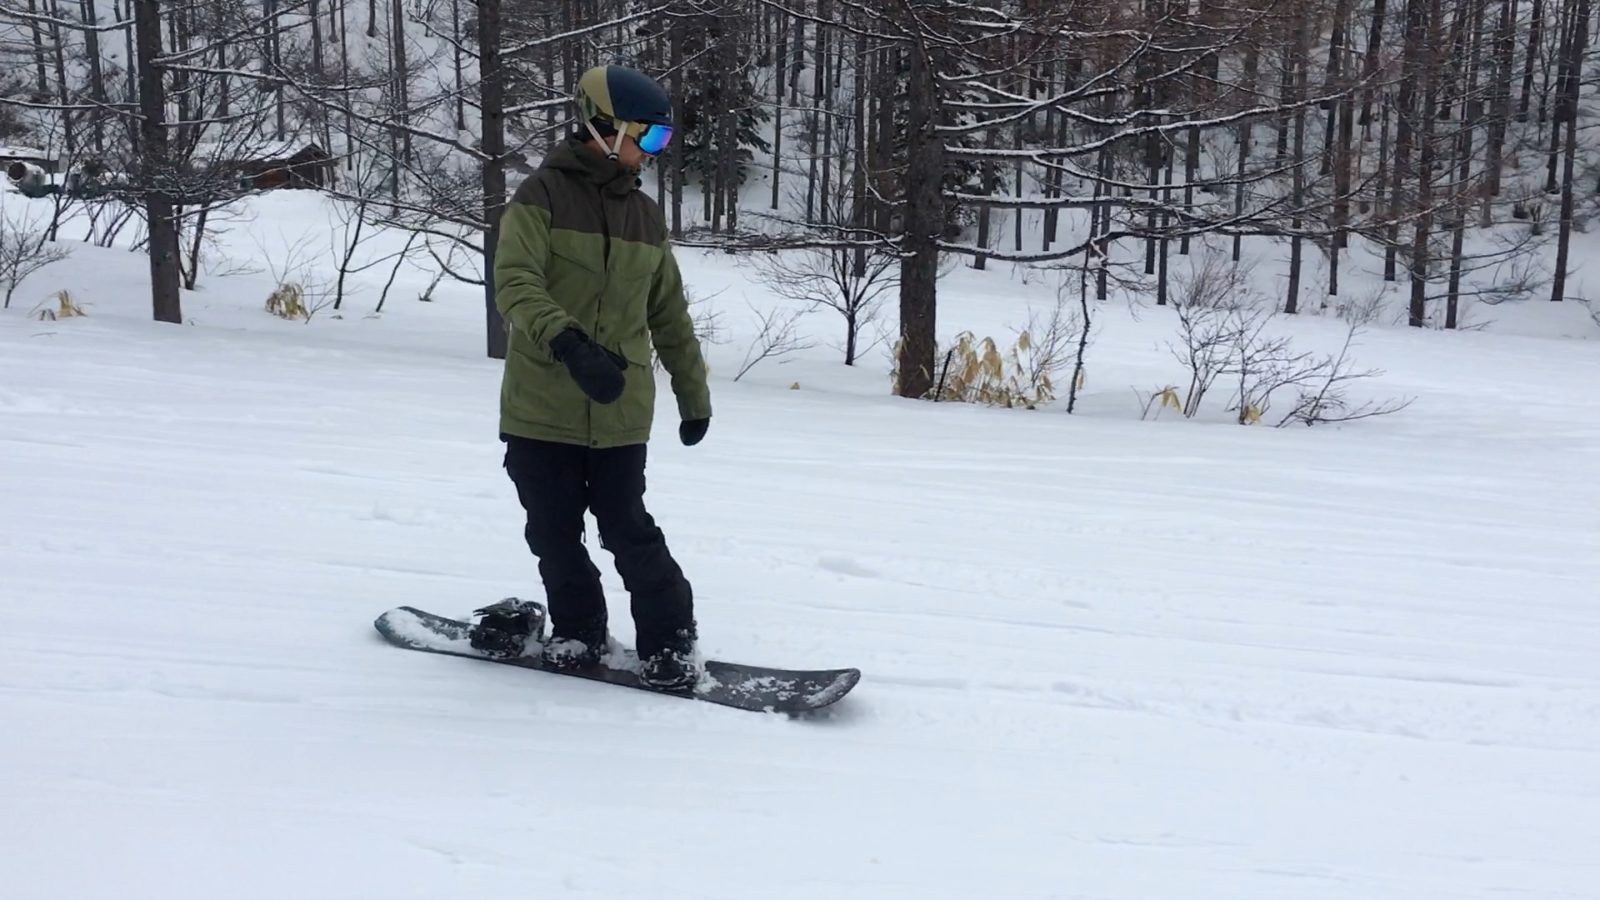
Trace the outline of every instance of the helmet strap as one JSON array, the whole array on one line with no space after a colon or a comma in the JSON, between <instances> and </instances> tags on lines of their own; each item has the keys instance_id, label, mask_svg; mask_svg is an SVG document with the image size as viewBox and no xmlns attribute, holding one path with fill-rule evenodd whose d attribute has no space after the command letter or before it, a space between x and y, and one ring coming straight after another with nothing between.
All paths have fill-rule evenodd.
<instances>
[{"instance_id":1,"label":"helmet strap","mask_svg":"<svg viewBox=\"0 0 1600 900\"><path fill-rule=\"evenodd\" d=\"M618 160L620 152L620 148L626 135L625 129L617 129L615 139L607 153L607 158L611 160ZM584 124L596 142L605 147L607 142L594 126L591 120L585 119Z\"/></svg>"}]
</instances>

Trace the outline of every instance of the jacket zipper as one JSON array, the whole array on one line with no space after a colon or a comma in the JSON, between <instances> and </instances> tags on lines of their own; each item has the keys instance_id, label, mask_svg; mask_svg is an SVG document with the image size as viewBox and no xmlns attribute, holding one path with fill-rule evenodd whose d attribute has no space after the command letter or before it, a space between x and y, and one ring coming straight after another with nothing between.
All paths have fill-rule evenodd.
<instances>
[{"instance_id":1,"label":"jacket zipper","mask_svg":"<svg viewBox=\"0 0 1600 900\"><path fill-rule=\"evenodd\" d=\"M602 267L600 292L596 300L595 330L598 332L602 324L603 301L609 278L609 253L610 235L604 186L600 185L598 190L602 230ZM594 402L589 402L586 407L590 445L595 447L597 440L594 436L594 425L593 420ZM605 342L597 332L596 339L602 349L605 350Z\"/></svg>"}]
</instances>

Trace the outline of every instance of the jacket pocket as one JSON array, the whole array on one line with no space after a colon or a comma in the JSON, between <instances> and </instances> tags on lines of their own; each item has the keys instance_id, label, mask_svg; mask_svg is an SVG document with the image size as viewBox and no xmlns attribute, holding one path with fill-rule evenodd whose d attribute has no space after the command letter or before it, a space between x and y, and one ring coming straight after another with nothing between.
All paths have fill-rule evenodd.
<instances>
[{"instance_id":1,"label":"jacket pocket","mask_svg":"<svg viewBox=\"0 0 1600 900\"><path fill-rule=\"evenodd\" d=\"M502 389L502 403L506 412L526 423L549 427L570 425L582 411L577 399L563 382L571 382L562 365L518 346L511 349L508 355Z\"/></svg>"},{"instance_id":2,"label":"jacket pocket","mask_svg":"<svg viewBox=\"0 0 1600 900\"><path fill-rule=\"evenodd\" d=\"M663 255L659 248L644 244L623 241L614 243L607 265L607 277L610 290L623 296L647 302L649 292Z\"/></svg>"},{"instance_id":3,"label":"jacket pocket","mask_svg":"<svg viewBox=\"0 0 1600 900\"><path fill-rule=\"evenodd\" d=\"M616 404L615 421L618 428L633 433L645 432L650 428L653 418L656 396L655 374L651 365L650 342L647 334L628 338L619 344L620 355L625 358L627 364L624 370L626 386L622 402Z\"/></svg>"},{"instance_id":4,"label":"jacket pocket","mask_svg":"<svg viewBox=\"0 0 1600 900\"><path fill-rule=\"evenodd\" d=\"M600 254L602 246L597 236L574 236L563 233L551 241L551 253L546 272L546 286L551 296L559 306L579 321L587 325L593 321L595 308L605 289L607 278Z\"/></svg>"},{"instance_id":5,"label":"jacket pocket","mask_svg":"<svg viewBox=\"0 0 1600 900\"><path fill-rule=\"evenodd\" d=\"M596 275L605 274L605 259L604 238L599 235L584 234L565 231L552 232L549 245L552 256L560 258L563 262L576 266Z\"/></svg>"},{"instance_id":6,"label":"jacket pocket","mask_svg":"<svg viewBox=\"0 0 1600 900\"><path fill-rule=\"evenodd\" d=\"M632 335L621 342L619 347L620 355L633 365L649 369L653 363L653 348L648 333Z\"/></svg>"}]
</instances>

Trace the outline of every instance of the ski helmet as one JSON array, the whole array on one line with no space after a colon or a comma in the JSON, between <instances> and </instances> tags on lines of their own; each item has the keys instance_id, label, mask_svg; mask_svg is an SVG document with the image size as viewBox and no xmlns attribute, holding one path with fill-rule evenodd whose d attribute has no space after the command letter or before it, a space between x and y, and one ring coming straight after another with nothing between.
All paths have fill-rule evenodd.
<instances>
[{"instance_id":1,"label":"ski helmet","mask_svg":"<svg viewBox=\"0 0 1600 900\"><path fill-rule=\"evenodd\" d=\"M603 144L608 144L603 138L615 135L615 142L610 144L610 156L615 159L624 134L633 136L643 151L652 156L659 154L670 140L673 129L671 97L657 81L637 70L619 65L603 65L590 68L579 78L575 99L580 119L592 135Z\"/></svg>"}]
</instances>

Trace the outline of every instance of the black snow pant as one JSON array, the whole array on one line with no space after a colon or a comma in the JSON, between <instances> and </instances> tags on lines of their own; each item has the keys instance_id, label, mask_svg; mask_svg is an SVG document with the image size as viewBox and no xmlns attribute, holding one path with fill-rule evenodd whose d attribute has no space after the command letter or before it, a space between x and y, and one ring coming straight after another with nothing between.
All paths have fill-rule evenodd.
<instances>
[{"instance_id":1,"label":"black snow pant","mask_svg":"<svg viewBox=\"0 0 1600 900\"><path fill-rule=\"evenodd\" d=\"M608 624L607 607L598 570L584 546L585 510L593 511L602 547L610 552L630 598L638 652L642 659L668 647L687 651L695 638L692 587L666 545L664 535L644 505L646 449L644 444L602 449L503 435L506 444L505 467L526 513L525 537L543 581L554 636L579 637L598 634Z\"/></svg>"}]
</instances>

